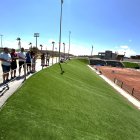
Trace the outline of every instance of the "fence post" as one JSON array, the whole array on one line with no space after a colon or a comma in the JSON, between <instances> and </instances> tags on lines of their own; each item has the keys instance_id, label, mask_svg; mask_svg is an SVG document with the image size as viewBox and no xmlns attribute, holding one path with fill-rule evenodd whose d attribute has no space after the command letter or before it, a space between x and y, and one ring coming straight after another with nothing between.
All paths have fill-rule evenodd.
<instances>
[{"instance_id":1,"label":"fence post","mask_svg":"<svg viewBox=\"0 0 140 140\"><path fill-rule=\"evenodd\" d=\"M134 87L132 90L132 97L134 93Z\"/></svg>"},{"instance_id":2,"label":"fence post","mask_svg":"<svg viewBox=\"0 0 140 140\"><path fill-rule=\"evenodd\" d=\"M114 78L114 83L116 83L116 78Z\"/></svg>"},{"instance_id":3,"label":"fence post","mask_svg":"<svg viewBox=\"0 0 140 140\"><path fill-rule=\"evenodd\" d=\"M121 88L123 87L123 83L122 81Z\"/></svg>"}]
</instances>

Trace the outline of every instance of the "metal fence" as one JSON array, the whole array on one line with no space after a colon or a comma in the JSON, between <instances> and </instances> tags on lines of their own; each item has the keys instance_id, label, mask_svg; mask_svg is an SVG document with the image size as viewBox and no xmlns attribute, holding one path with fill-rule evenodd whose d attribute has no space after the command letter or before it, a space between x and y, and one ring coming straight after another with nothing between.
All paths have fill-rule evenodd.
<instances>
[{"instance_id":1,"label":"metal fence","mask_svg":"<svg viewBox=\"0 0 140 140\"><path fill-rule=\"evenodd\" d=\"M3 73L2 70L1 65L0 68L0 83L1 85L4 81L3 80L3 75L9 74L9 80L14 80L19 77L21 77L25 80L26 80L26 76L30 75L29 74L29 70L27 71L27 68L28 63L24 63L23 65L19 67L17 62L17 68L13 70L9 70L11 71L7 73ZM28 67L28 69L30 69L31 69L30 73L33 73L37 70L35 69L40 69L44 67L40 65L42 64L41 63L39 59L38 61L34 63L30 63L31 67L31 68ZM13 72L16 71L16 77L12 77L11 73L15 73ZM21 69L21 73L19 76L19 69Z\"/></svg>"},{"instance_id":2,"label":"metal fence","mask_svg":"<svg viewBox=\"0 0 140 140\"><path fill-rule=\"evenodd\" d=\"M140 92L138 91L133 87L131 87L123 82L124 81L119 80L116 78L114 78L114 83L118 85L119 86L128 93L130 94L139 100L140 100Z\"/></svg>"},{"instance_id":3,"label":"metal fence","mask_svg":"<svg viewBox=\"0 0 140 140\"><path fill-rule=\"evenodd\" d=\"M31 64L31 71L29 74L29 70L28 72L27 67L28 63L24 63L21 67L21 75L19 75L19 68L18 59L17 62L17 69L15 69L16 71L16 77L12 78L11 76L11 72L13 71L14 73L14 71L15 70L10 70L9 75L10 82L12 79L12 81L20 78L21 79L26 80L26 78L31 72L31 74L44 68L47 66L48 66L48 62L45 62L48 60L41 61L41 59L35 59L37 60L33 63L34 62L29 63ZM0 85L1 87L4 83L3 82L3 75L7 73L3 73L2 71L1 62L0 63ZM53 57L52 59L52 56L49 60L49 64L50 66L58 62L58 57Z\"/></svg>"}]
</instances>

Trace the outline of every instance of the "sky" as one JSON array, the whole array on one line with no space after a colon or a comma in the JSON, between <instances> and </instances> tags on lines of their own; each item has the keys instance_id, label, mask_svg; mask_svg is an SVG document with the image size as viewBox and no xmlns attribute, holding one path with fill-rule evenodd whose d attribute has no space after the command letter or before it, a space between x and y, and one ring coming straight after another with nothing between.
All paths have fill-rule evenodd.
<instances>
[{"instance_id":1,"label":"sky","mask_svg":"<svg viewBox=\"0 0 140 140\"><path fill-rule=\"evenodd\" d=\"M124 54L124 51L126 56L136 55L140 55L140 7L140 0L63 0L62 15L62 43L66 43L65 44L66 50L67 53L69 46L69 31L71 32L70 37L70 53L77 55L91 55L92 45L93 47L93 55L98 54L98 52L103 52L106 50L110 50L119 54ZM21 38L21 45L25 48L29 48L29 42L33 42L32 43L34 47L36 45L35 41L34 33L39 33L38 42L38 49L42 43L44 51L45 49L52 50L52 41L55 41L55 49L58 50L59 43L60 23L60 18L61 0L0 0L0 35L2 35L2 43L3 47L18 48L17 36ZM61 51L63 51L63 44L61 46Z\"/></svg>"}]
</instances>

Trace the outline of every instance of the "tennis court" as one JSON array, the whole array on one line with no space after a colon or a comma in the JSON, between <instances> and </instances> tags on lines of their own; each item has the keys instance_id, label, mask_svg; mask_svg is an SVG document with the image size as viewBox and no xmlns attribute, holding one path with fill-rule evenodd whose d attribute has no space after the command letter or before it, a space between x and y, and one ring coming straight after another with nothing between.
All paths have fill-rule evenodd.
<instances>
[{"instance_id":1,"label":"tennis court","mask_svg":"<svg viewBox=\"0 0 140 140\"><path fill-rule=\"evenodd\" d=\"M140 100L140 70L131 69L123 68L112 67L106 66L96 66L96 69L99 71L104 75L113 81L118 85L121 87L130 94L139 100Z\"/></svg>"}]
</instances>

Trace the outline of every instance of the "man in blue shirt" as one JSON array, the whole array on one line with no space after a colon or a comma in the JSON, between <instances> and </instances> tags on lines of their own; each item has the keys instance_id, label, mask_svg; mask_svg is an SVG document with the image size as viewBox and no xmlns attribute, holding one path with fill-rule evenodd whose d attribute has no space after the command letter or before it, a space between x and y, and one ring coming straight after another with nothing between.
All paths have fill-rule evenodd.
<instances>
[{"instance_id":1,"label":"man in blue shirt","mask_svg":"<svg viewBox=\"0 0 140 140\"><path fill-rule=\"evenodd\" d=\"M26 59L27 69L27 73L30 74L31 70L31 54L29 50L26 54Z\"/></svg>"}]
</instances>

